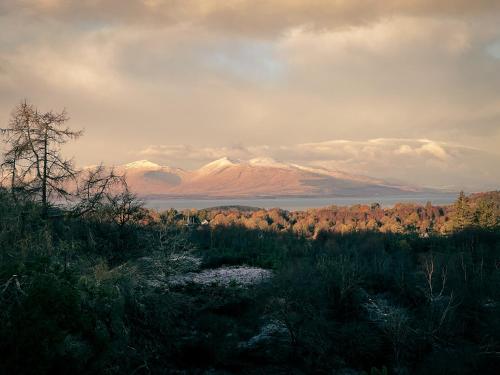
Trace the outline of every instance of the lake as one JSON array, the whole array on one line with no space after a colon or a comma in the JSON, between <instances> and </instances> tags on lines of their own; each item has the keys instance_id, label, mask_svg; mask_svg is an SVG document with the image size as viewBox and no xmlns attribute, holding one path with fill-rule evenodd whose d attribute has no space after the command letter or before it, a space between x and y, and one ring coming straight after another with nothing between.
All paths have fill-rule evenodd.
<instances>
[{"instance_id":1,"label":"lake","mask_svg":"<svg viewBox=\"0 0 500 375\"><path fill-rule=\"evenodd\" d=\"M375 202L379 203L384 207L391 207L398 203L413 203L424 204L429 201L434 205L447 205L452 203L457 199L457 194L453 193L437 193L433 194L418 194L412 195L390 196L356 197L332 197L328 198L318 197L297 197L257 198L212 199L170 198L157 198L145 199L146 207L162 211L171 208L179 210L192 208L197 209L201 209L220 206L231 206L236 205L256 207L267 209L272 208L279 208L292 211L297 210L305 210L309 208L317 208L332 205L345 206L349 206L357 204L370 204Z\"/></svg>"}]
</instances>

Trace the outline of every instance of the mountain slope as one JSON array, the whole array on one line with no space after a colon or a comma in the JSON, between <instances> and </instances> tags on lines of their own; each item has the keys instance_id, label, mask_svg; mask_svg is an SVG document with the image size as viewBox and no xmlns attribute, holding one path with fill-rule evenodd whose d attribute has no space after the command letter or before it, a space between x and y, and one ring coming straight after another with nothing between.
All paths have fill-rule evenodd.
<instances>
[{"instance_id":1,"label":"mountain slope","mask_svg":"<svg viewBox=\"0 0 500 375\"><path fill-rule=\"evenodd\" d=\"M246 161L235 161L228 158L221 158L193 171L187 171L182 169L163 166L144 160L131 163L119 168L126 173L129 184L134 191L141 195L162 195L174 197L251 197L274 196L351 196L401 194L417 192L421 189L400 185L390 184L382 180L369 177L350 174L345 172L278 162L268 158L259 158Z\"/></svg>"}]
</instances>

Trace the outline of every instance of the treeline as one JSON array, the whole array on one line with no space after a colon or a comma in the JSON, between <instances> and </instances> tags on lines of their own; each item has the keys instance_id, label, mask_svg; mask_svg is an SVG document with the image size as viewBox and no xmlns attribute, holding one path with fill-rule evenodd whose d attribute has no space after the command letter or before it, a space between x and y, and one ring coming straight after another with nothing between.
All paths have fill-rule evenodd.
<instances>
[{"instance_id":1,"label":"treeline","mask_svg":"<svg viewBox=\"0 0 500 375\"><path fill-rule=\"evenodd\" d=\"M349 207L343 207L331 206L323 208L303 211L288 211L280 209L270 209L270 210L235 207L182 211L170 210L160 215L173 224L205 224L213 227L222 226L238 225L250 229L269 230L279 232L291 231L309 237L316 238L323 233L346 233L360 231L379 231L383 233L418 233L424 236L432 234L444 234L467 228L478 227L488 229L496 229L500 224L500 191L473 194L467 197L463 193L459 195L455 204L448 206L434 206L429 202L425 205L397 203L393 208L383 208L377 203L369 205L356 205ZM158 219L158 214L152 213L153 218Z\"/></svg>"}]
</instances>

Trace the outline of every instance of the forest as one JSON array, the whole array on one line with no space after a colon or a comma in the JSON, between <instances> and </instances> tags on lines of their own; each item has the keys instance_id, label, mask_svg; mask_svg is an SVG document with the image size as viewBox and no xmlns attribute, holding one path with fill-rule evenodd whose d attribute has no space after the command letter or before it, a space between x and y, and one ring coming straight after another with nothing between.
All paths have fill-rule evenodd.
<instances>
[{"instance_id":1,"label":"forest","mask_svg":"<svg viewBox=\"0 0 500 375\"><path fill-rule=\"evenodd\" d=\"M220 208L188 212L147 210L127 187L126 178L101 165L91 170L79 170L60 153L60 145L81 135L66 127L66 113L42 113L26 102L15 109L9 128L4 129L5 145L3 164L4 185L0 190L0 373L7 374L266 374L496 374L500 365L500 192L458 196L455 205L444 207L411 205L334 207L298 212L244 208Z\"/></svg>"},{"instance_id":2,"label":"forest","mask_svg":"<svg viewBox=\"0 0 500 375\"><path fill-rule=\"evenodd\" d=\"M370 205L356 205L348 207L333 206L303 211L288 211L277 208L267 210L250 207L235 206L231 207L217 207L200 210L185 210L180 212L172 209L165 213L171 223L182 224L220 226L236 225L251 229L270 230L280 232L290 231L309 237L316 238L324 232L346 233L356 231L376 231L394 233L417 233L422 236L427 236L431 234L445 234L468 227L495 228L498 224L498 214L500 210L500 191L494 191L483 193L477 193L466 196L463 192L459 194L456 204L448 206L433 206L430 201L424 206L412 203L398 203L394 207L384 208L377 202ZM151 214L157 218L158 214Z\"/></svg>"}]
</instances>

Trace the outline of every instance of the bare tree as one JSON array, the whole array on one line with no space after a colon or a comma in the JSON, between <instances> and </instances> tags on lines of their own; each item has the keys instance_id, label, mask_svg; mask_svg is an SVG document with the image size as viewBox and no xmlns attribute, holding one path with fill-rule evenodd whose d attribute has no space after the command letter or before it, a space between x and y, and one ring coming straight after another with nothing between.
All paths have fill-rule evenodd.
<instances>
[{"instance_id":1,"label":"bare tree","mask_svg":"<svg viewBox=\"0 0 500 375\"><path fill-rule=\"evenodd\" d=\"M143 202L138 199L136 195L129 190L126 180L123 178L121 182L120 190L114 193L110 193L106 195L107 207L107 211L110 219L116 222L120 227L132 221L140 220L145 214L143 207Z\"/></svg>"},{"instance_id":2,"label":"bare tree","mask_svg":"<svg viewBox=\"0 0 500 375\"><path fill-rule=\"evenodd\" d=\"M79 138L83 132L72 130L65 125L69 118L65 110L57 112L52 111L41 113L32 105L24 101L15 108L11 116L8 128L2 129L8 149L4 153L4 166L8 168L11 178L11 188L13 193L21 184L23 190L32 196L38 197L42 205L43 216L47 216L49 205L53 199L66 199L72 195L68 189L71 182L75 181L78 174L71 159L65 159L60 152L60 147L70 140Z\"/></svg>"},{"instance_id":3,"label":"bare tree","mask_svg":"<svg viewBox=\"0 0 500 375\"><path fill-rule=\"evenodd\" d=\"M24 182L20 176L26 168L26 165L23 165L23 160L29 151L29 147L26 136L26 133L30 123L34 121L35 111L33 107L25 102L23 102L13 110L8 128L4 129L0 129L0 132L4 138L4 142L9 146L3 155L3 161L0 165L2 183L7 179L11 191L12 197L16 200L16 192L22 190Z\"/></svg>"},{"instance_id":4,"label":"bare tree","mask_svg":"<svg viewBox=\"0 0 500 375\"><path fill-rule=\"evenodd\" d=\"M431 254L423 259L423 267L426 283L426 295L430 303L432 303L437 300L441 298L445 289L447 280L447 268L442 266L441 271L440 279L441 279L439 291L438 293L434 288L435 284L435 265L436 261L434 256L435 255Z\"/></svg>"},{"instance_id":5,"label":"bare tree","mask_svg":"<svg viewBox=\"0 0 500 375\"><path fill-rule=\"evenodd\" d=\"M454 309L458 307L460 303L455 301L454 291L452 289L449 295L445 294L448 278L447 267L443 265L439 265L434 255L430 254L423 259L423 268L426 284L425 292L429 305L431 315L429 332L433 337L437 337L438 332L443 326L447 318Z\"/></svg>"},{"instance_id":6,"label":"bare tree","mask_svg":"<svg viewBox=\"0 0 500 375\"><path fill-rule=\"evenodd\" d=\"M80 172L75 195L76 203L73 207L72 212L73 216L83 216L103 209L106 204L111 190L119 190L120 185L124 184L124 176L115 173L113 169L107 169L101 164L94 168L88 168Z\"/></svg>"},{"instance_id":7,"label":"bare tree","mask_svg":"<svg viewBox=\"0 0 500 375\"><path fill-rule=\"evenodd\" d=\"M96 218L114 222L120 226L124 226L128 223L139 220L146 216L146 212L143 207L144 205L142 201L138 199L137 195L130 191L126 179L125 175L119 174L112 168L107 168L101 165L94 168L90 168L80 172L75 198L76 203L73 207L71 212L73 216L92 216Z\"/></svg>"},{"instance_id":8,"label":"bare tree","mask_svg":"<svg viewBox=\"0 0 500 375\"><path fill-rule=\"evenodd\" d=\"M65 110L58 112L52 111L41 113L33 105L23 101L13 110L8 127L0 130L7 147L3 154L3 161L0 165L3 181L7 180L14 198L21 192L41 203L43 216L48 218L48 208L58 202L65 202L70 209L65 212L75 216L82 216L100 210L102 214L105 208L111 219L123 226L142 210L142 204L128 188L125 177L101 165L95 168L80 170L75 167L72 160L64 158L60 151L62 145L81 136L83 132L73 130L65 125L69 119Z\"/></svg>"}]
</instances>

